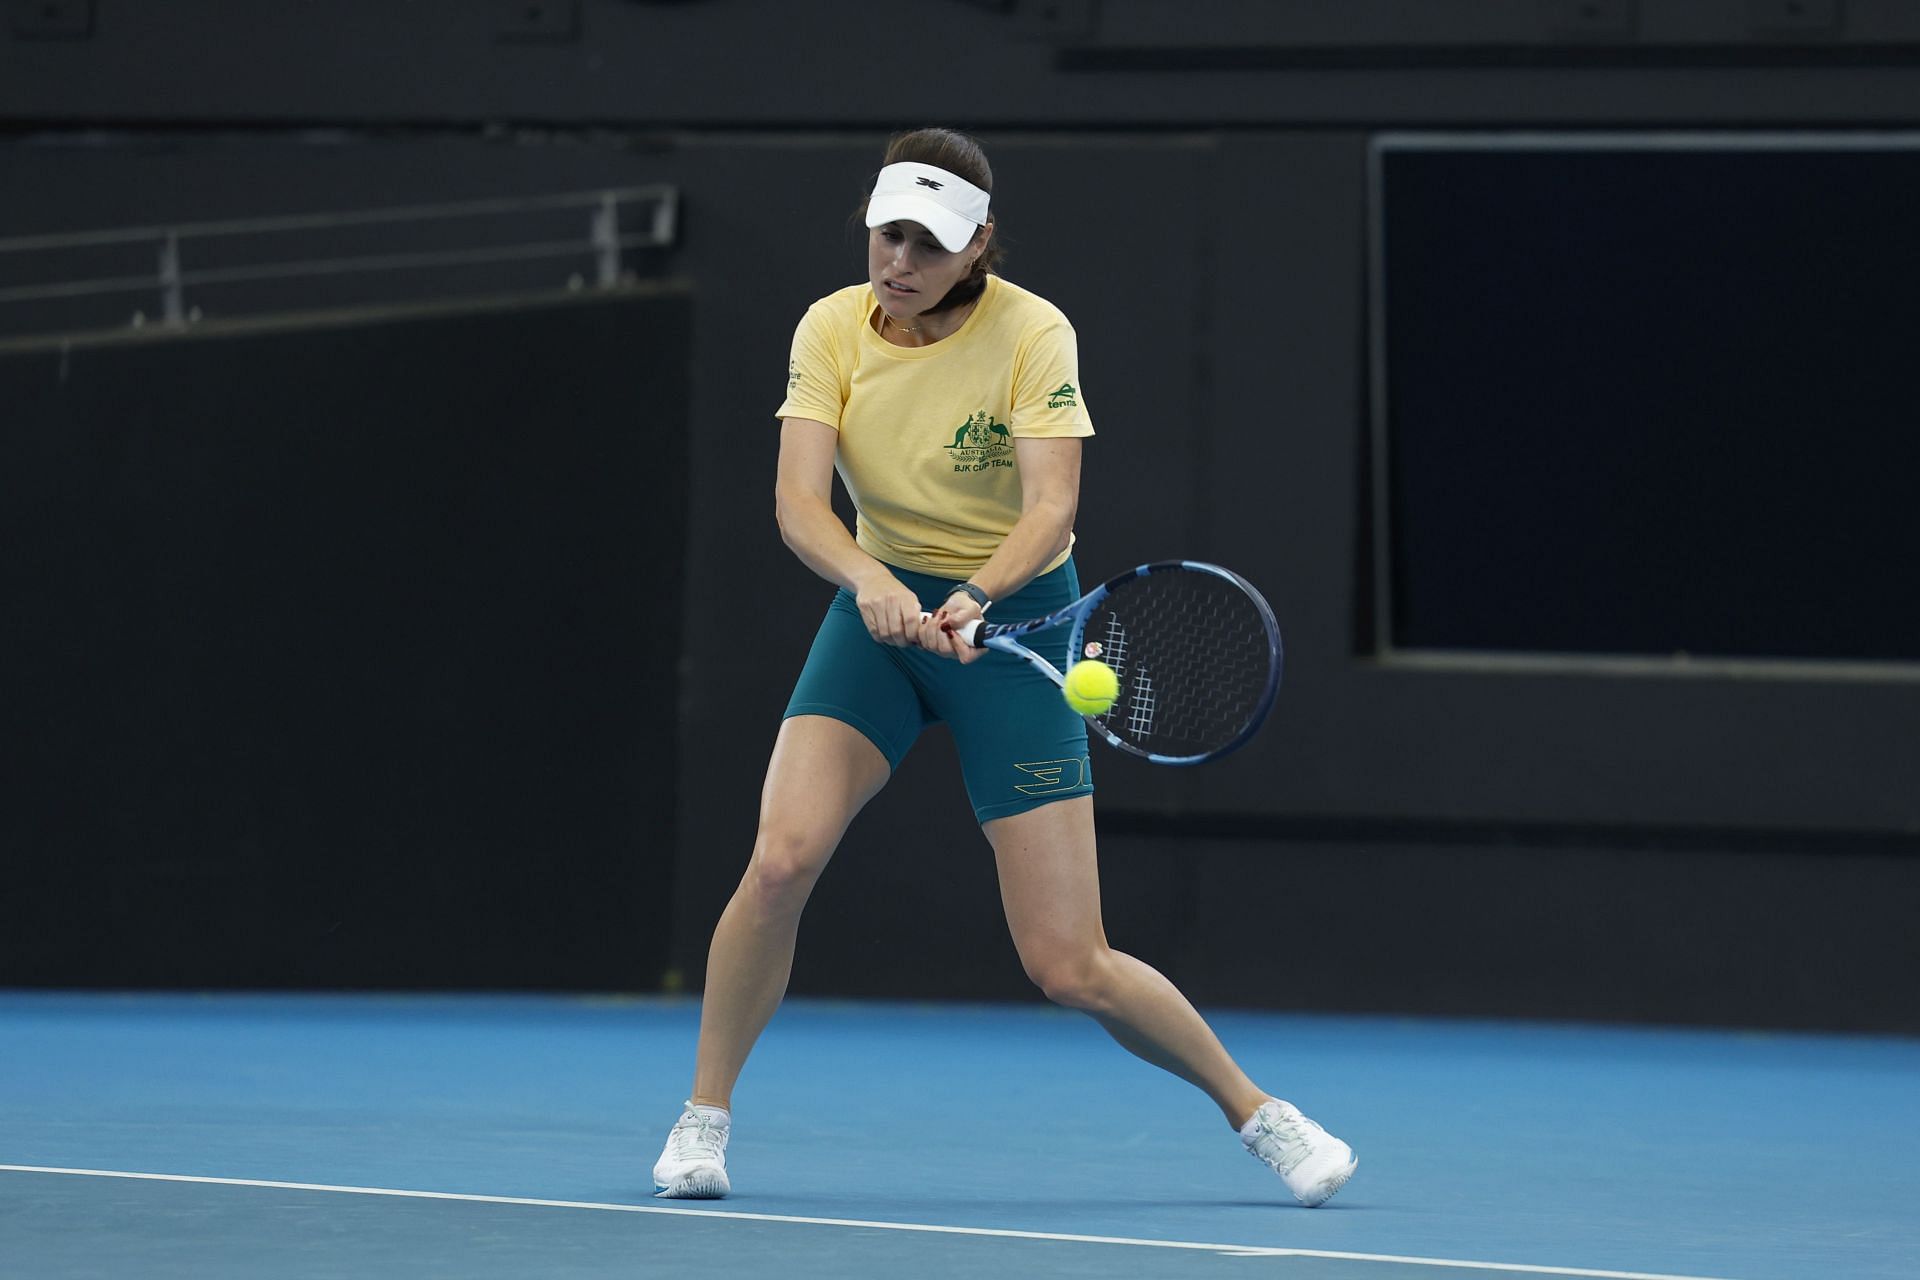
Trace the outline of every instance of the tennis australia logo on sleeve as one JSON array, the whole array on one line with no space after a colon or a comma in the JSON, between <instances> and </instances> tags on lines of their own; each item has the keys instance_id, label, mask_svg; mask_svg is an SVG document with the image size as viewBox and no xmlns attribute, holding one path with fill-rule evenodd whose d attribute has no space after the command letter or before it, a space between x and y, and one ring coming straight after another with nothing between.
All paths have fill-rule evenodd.
<instances>
[{"instance_id":1,"label":"tennis australia logo on sleeve","mask_svg":"<svg viewBox=\"0 0 1920 1280\"><path fill-rule=\"evenodd\" d=\"M1048 408L1078 407L1077 397L1078 393L1071 381L1062 384L1058 389L1049 393L1047 402Z\"/></svg>"},{"instance_id":2,"label":"tennis australia logo on sleeve","mask_svg":"<svg viewBox=\"0 0 1920 1280\"><path fill-rule=\"evenodd\" d=\"M1011 438L1009 428L983 409L971 415L956 430L951 443L944 446L949 453L955 472L982 472L994 467L1013 467Z\"/></svg>"}]
</instances>

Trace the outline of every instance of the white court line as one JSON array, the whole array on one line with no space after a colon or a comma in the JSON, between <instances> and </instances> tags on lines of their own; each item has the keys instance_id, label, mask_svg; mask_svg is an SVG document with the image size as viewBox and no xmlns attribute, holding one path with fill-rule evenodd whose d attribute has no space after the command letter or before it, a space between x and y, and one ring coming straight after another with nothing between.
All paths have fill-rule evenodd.
<instances>
[{"instance_id":1,"label":"white court line","mask_svg":"<svg viewBox=\"0 0 1920 1280\"><path fill-rule=\"evenodd\" d=\"M1720 1280L1708 1277L1261 1246L1039 1232L1018 1230L783 1215L646 1205L577 1201L140 1172L0 1164L0 1171L263 1188L512 1205L844 1227L969 1236L1202 1251L1230 1256L1313 1258L1615 1280Z\"/></svg>"}]
</instances>

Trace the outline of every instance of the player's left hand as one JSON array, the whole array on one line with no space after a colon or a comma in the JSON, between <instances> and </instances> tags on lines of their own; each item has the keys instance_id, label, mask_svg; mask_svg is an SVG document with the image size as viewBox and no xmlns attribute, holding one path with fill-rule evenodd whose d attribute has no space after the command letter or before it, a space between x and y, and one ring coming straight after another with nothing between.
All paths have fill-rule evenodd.
<instances>
[{"instance_id":1,"label":"player's left hand","mask_svg":"<svg viewBox=\"0 0 1920 1280\"><path fill-rule=\"evenodd\" d=\"M988 651L984 648L971 645L956 633L968 623L983 617L980 607L968 596L957 592L921 623L920 647L940 656L952 658L964 664L976 661Z\"/></svg>"}]
</instances>

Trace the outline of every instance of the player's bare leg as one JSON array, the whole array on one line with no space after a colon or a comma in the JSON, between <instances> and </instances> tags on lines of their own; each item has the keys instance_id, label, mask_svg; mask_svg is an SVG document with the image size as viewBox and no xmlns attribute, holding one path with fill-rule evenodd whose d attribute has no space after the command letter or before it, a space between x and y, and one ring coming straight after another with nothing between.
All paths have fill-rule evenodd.
<instances>
[{"instance_id":1,"label":"player's bare leg","mask_svg":"<svg viewBox=\"0 0 1920 1280\"><path fill-rule=\"evenodd\" d=\"M783 998L791 972L799 919L812 889L854 815L884 784L890 771L884 755L858 731L830 717L798 716L783 721L762 790L759 832L747 870L715 930L710 949L692 1094L653 1169L657 1197L715 1199L730 1193L725 1154L731 1130L730 1093L750 1052Z\"/></svg>"},{"instance_id":2,"label":"player's bare leg","mask_svg":"<svg viewBox=\"0 0 1920 1280\"><path fill-rule=\"evenodd\" d=\"M776 740L762 791L759 831L748 868L712 935L706 976L692 1102L724 1108L749 1053L781 1002L790 977L800 917L813 887L854 816L883 787L890 773L886 758L870 740L847 724L822 715L786 718Z\"/></svg>"},{"instance_id":3,"label":"player's bare leg","mask_svg":"<svg viewBox=\"0 0 1920 1280\"><path fill-rule=\"evenodd\" d=\"M1089 1013L1125 1048L1146 1061L1191 1082L1207 1093L1237 1129L1268 1099L1232 1059L1206 1022L1174 985L1150 965L1109 947L1102 921L1091 797L1076 797L982 825L995 850L1004 907L1013 939L1027 973L1052 1001Z\"/></svg>"},{"instance_id":4,"label":"player's bare leg","mask_svg":"<svg viewBox=\"0 0 1920 1280\"><path fill-rule=\"evenodd\" d=\"M1101 918L1091 797L1080 797L983 824L995 851L1007 919L1026 971L1054 1002L1089 1012L1125 1049L1205 1090L1238 1132L1247 1151L1273 1169L1296 1198L1308 1206L1322 1204L1347 1182L1357 1164L1350 1148L1290 1105L1259 1090L1233 1060L1195 1009L1161 973L1108 945Z\"/></svg>"}]
</instances>

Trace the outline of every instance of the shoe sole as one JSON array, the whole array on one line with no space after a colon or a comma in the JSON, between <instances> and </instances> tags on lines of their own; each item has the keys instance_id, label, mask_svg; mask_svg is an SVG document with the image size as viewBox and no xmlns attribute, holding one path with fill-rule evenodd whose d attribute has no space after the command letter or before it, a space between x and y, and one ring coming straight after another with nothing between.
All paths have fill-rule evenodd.
<instances>
[{"instance_id":1,"label":"shoe sole","mask_svg":"<svg viewBox=\"0 0 1920 1280\"><path fill-rule=\"evenodd\" d=\"M723 1171L713 1170L701 1170L688 1174L677 1181L666 1185L655 1184L654 1198L699 1199L723 1199L730 1193L730 1183Z\"/></svg>"},{"instance_id":2,"label":"shoe sole","mask_svg":"<svg viewBox=\"0 0 1920 1280\"><path fill-rule=\"evenodd\" d=\"M1358 1160L1355 1156L1346 1167L1319 1185L1316 1197L1311 1199L1296 1195L1296 1199L1307 1208L1317 1207L1327 1202L1344 1187L1357 1169Z\"/></svg>"}]
</instances>

